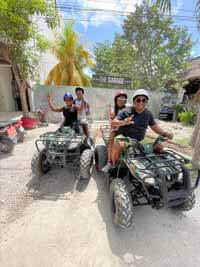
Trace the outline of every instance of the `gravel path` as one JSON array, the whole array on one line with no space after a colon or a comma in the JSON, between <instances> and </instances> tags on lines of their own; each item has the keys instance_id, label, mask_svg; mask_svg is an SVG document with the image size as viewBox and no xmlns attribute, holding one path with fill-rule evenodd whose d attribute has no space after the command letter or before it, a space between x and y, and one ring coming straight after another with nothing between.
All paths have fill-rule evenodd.
<instances>
[{"instance_id":1,"label":"gravel path","mask_svg":"<svg viewBox=\"0 0 200 267\"><path fill-rule=\"evenodd\" d=\"M27 185L31 178L31 170L30 168L31 160L35 146L34 142L37 137L48 130L49 131L57 129L57 125L52 124L47 128L37 128L33 130L27 132L27 136L24 143L20 143L16 145L12 154L0 154L0 226L1 228L6 224L16 219L21 213L23 209L27 204L31 202L31 198L27 197Z\"/></svg>"},{"instance_id":2,"label":"gravel path","mask_svg":"<svg viewBox=\"0 0 200 267\"><path fill-rule=\"evenodd\" d=\"M139 207L135 208L134 225L130 230L120 231L113 226L110 213L109 198L105 185L104 177L94 173L89 183L85 188L77 183L77 174L72 170L51 170L40 183L31 177L30 163L34 149L34 140L40 134L47 131L56 129L57 125L51 125L47 128L40 128L30 131L25 143L16 146L12 156L0 155L0 262L0 266L5 267L97 267L103 266L108 267L189 267L200 267L200 257L199 253L200 241L199 229L200 225L200 190L196 190L197 202L195 207L192 211L185 213L177 213L167 209L153 210L149 207Z\"/></svg>"}]
</instances>

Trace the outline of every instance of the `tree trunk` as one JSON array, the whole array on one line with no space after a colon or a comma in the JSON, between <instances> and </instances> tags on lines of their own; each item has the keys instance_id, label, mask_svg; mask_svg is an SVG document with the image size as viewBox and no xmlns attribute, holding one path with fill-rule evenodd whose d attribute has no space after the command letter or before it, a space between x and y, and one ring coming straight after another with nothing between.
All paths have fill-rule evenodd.
<instances>
[{"instance_id":1,"label":"tree trunk","mask_svg":"<svg viewBox=\"0 0 200 267\"><path fill-rule=\"evenodd\" d=\"M27 117L29 116L28 103L27 105L26 90L27 90L26 81L23 80L20 84L20 85L19 89L20 97L22 108L23 117Z\"/></svg>"},{"instance_id":2,"label":"tree trunk","mask_svg":"<svg viewBox=\"0 0 200 267\"><path fill-rule=\"evenodd\" d=\"M21 79L18 66L14 64L13 63L13 67L12 67L16 82L17 82L17 85L19 89L20 98L22 109L23 117L28 117L29 113L27 101L26 95L27 85L26 80L22 79L24 80Z\"/></svg>"},{"instance_id":3,"label":"tree trunk","mask_svg":"<svg viewBox=\"0 0 200 267\"><path fill-rule=\"evenodd\" d=\"M192 160L193 166L198 167L199 169L200 165L200 110L199 110L197 119L194 130L193 131L190 143L191 145L194 149Z\"/></svg>"},{"instance_id":4,"label":"tree trunk","mask_svg":"<svg viewBox=\"0 0 200 267\"><path fill-rule=\"evenodd\" d=\"M199 110L196 123L194 128L190 142L190 144L194 149L195 147L195 145L198 138L198 135L200 127L200 110Z\"/></svg>"}]
</instances>

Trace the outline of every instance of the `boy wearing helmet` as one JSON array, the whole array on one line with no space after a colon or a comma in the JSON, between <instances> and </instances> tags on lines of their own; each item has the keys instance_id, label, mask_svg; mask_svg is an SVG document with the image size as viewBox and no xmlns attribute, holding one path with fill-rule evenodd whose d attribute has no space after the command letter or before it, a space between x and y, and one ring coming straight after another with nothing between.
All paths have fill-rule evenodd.
<instances>
[{"instance_id":1,"label":"boy wearing helmet","mask_svg":"<svg viewBox=\"0 0 200 267\"><path fill-rule=\"evenodd\" d=\"M48 102L50 109L54 112L62 112L64 117L64 121L62 125L65 126L70 126L70 127L74 126L74 122L75 124L78 120L78 113L75 107L73 107L73 95L70 93L66 93L63 97L63 99L66 105L63 107L55 108L52 103L51 98L50 91L48 94Z\"/></svg>"},{"instance_id":2,"label":"boy wearing helmet","mask_svg":"<svg viewBox=\"0 0 200 267\"><path fill-rule=\"evenodd\" d=\"M90 115L90 108L89 104L85 101L84 96L84 89L81 87L77 87L75 90L76 95L77 97L73 102L74 105L78 112L78 118L82 125L83 129L84 132L87 137L89 137L89 132L87 120L87 116Z\"/></svg>"},{"instance_id":3,"label":"boy wearing helmet","mask_svg":"<svg viewBox=\"0 0 200 267\"><path fill-rule=\"evenodd\" d=\"M147 91L143 89L139 89L134 92L133 97L133 106L123 109L114 119L112 123L112 127L117 128L117 135L121 135L135 139L139 141L143 140L148 126L156 133L171 139L173 138L173 134L165 131L159 127L157 123L156 123L152 114L146 107L149 99L149 96ZM128 145L124 142L117 142L115 141L112 146L111 153L111 164L107 164L103 169L104 172L108 172L112 167L114 167L120 156L120 154Z\"/></svg>"}]
</instances>

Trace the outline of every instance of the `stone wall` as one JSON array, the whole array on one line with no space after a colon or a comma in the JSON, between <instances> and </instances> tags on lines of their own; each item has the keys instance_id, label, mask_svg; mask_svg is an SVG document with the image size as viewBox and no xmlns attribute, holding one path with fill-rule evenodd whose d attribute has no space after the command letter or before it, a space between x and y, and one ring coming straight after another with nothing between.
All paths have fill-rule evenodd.
<instances>
[{"instance_id":1,"label":"stone wall","mask_svg":"<svg viewBox=\"0 0 200 267\"><path fill-rule=\"evenodd\" d=\"M75 97L75 87L65 86L50 86L36 85L33 91L33 101L32 105L35 112L38 109L43 109L48 110L48 116L50 122L60 122L63 120L62 113L51 112L48 107L47 96L48 91L50 91L52 95L53 103L56 107L62 107L64 104L63 99L63 95L67 92L71 92ZM93 120L108 120L108 116L109 106L113 105L113 101L115 94L117 90L116 89L98 88L85 88L85 97L86 101L90 104L91 110L91 116ZM158 116L160 106L161 94L159 93L153 93L151 95L148 108L152 111L156 119ZM128 103L132 103L133 90L126 90L128 97Z\"/></svg>"}]
</instances>

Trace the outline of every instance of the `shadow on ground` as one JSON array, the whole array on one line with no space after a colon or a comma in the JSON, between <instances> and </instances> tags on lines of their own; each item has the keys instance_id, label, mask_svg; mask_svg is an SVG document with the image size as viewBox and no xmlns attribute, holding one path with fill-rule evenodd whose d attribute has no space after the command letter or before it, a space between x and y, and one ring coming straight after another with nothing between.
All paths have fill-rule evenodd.
<instances>
[{"instance_id":1,"label":"shadow on ground","mask_svg":"<svg viewBox=\"0 0 200 267\"><path fill-rule=\"evenodd\" d=\"M36 177L32 177L32 178L27 184L27 194L33 198L35 200L43 200L41 199L55 201L59 199L70 199L70 195L75 191L77 191L81 192L85 190L89 181L83 181L79 179L79 171L76 169L70 168L63 168L61 169L56 169L52 170L46 174L44 175L39 179Z\"/></svg>"}]
</instances>

